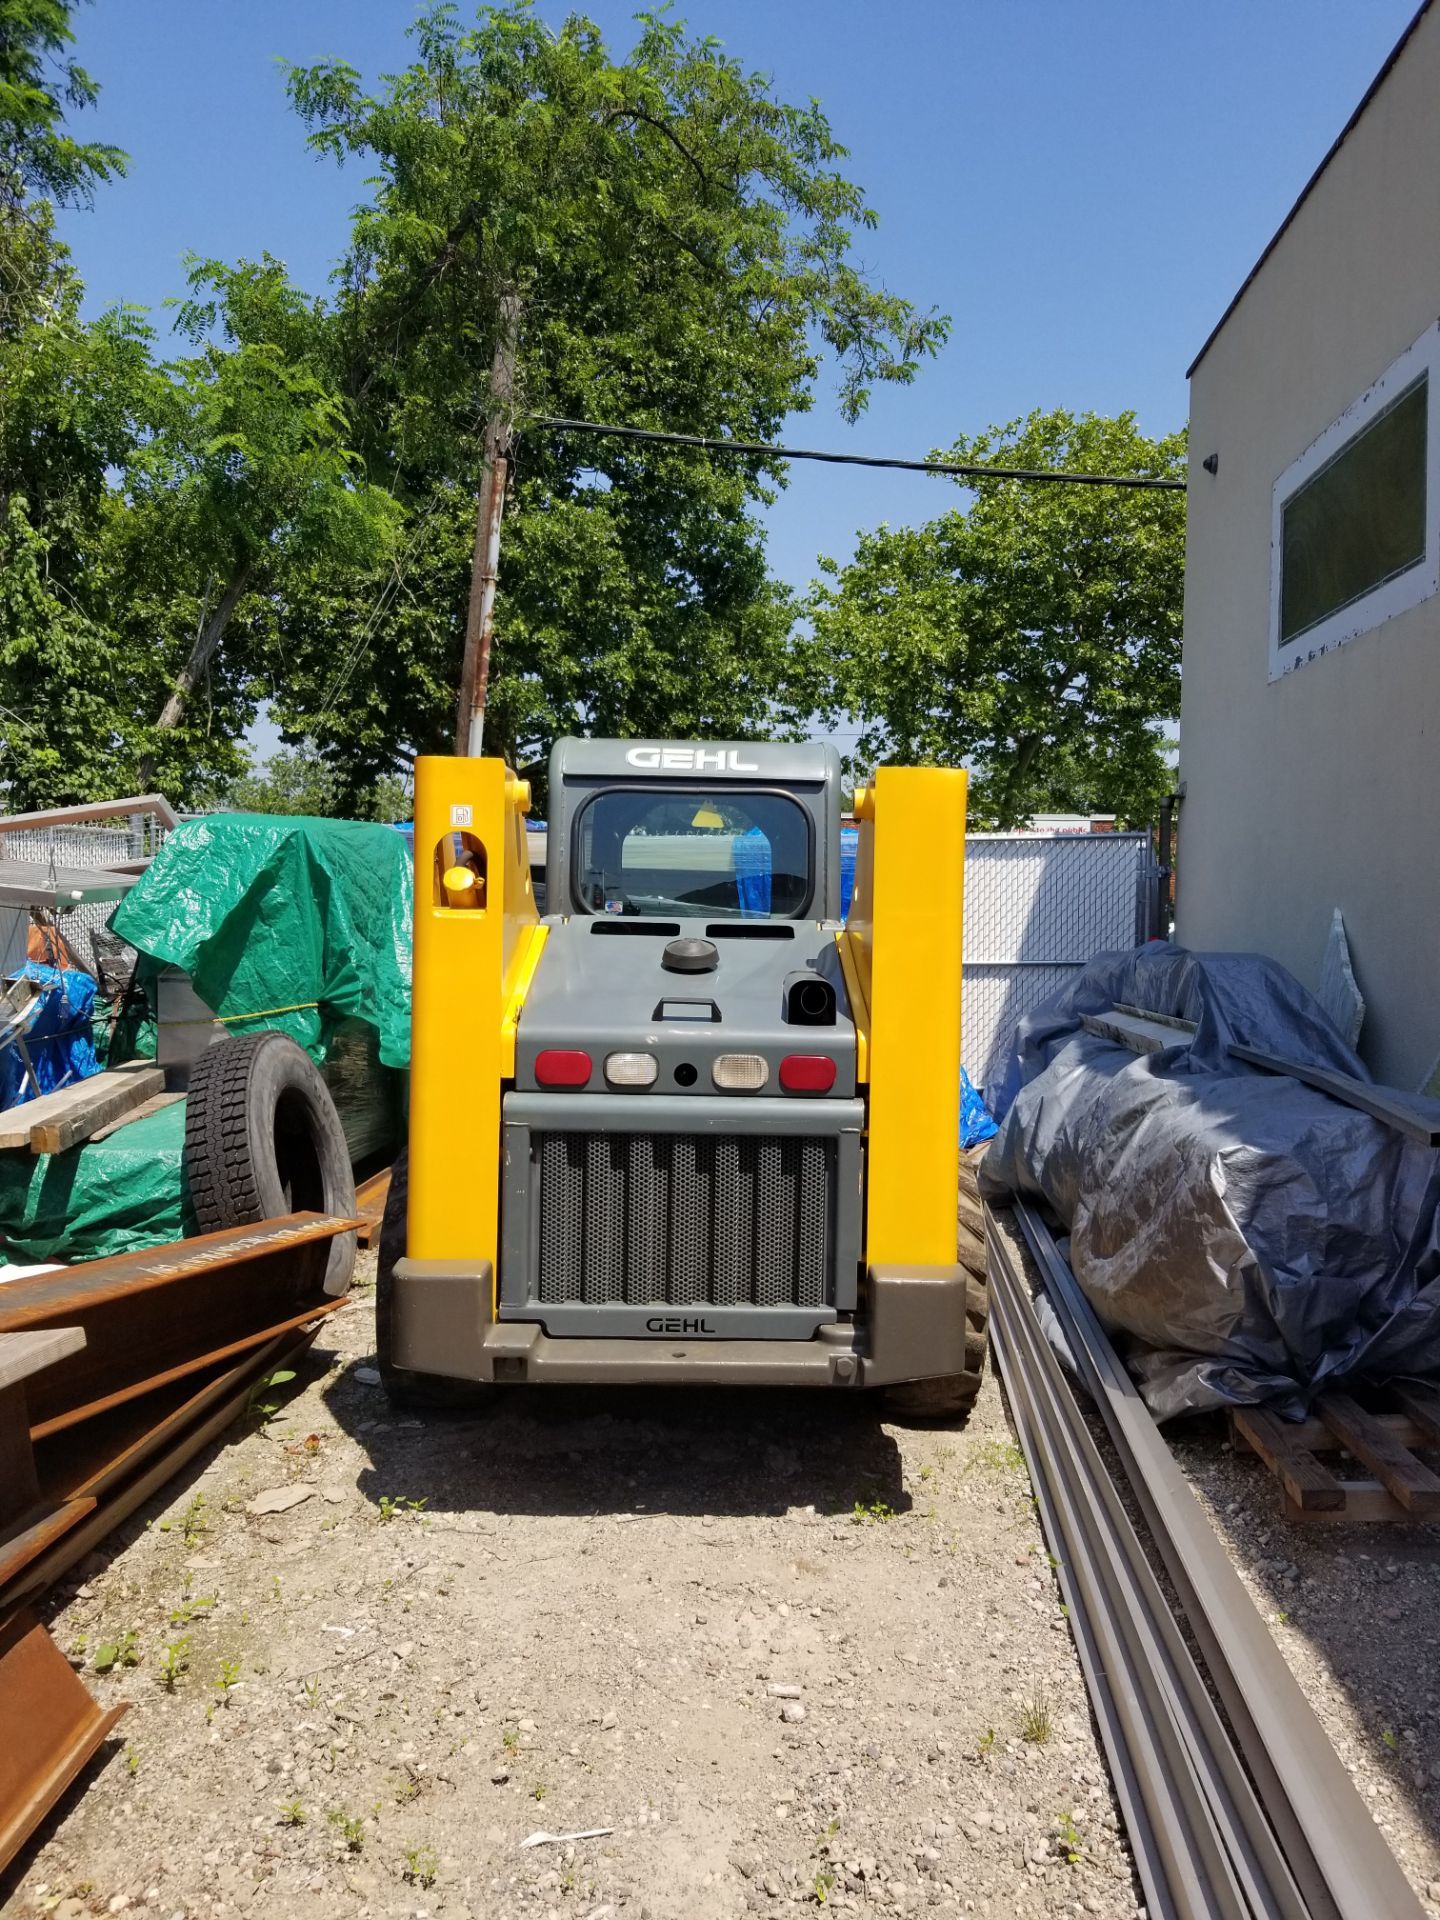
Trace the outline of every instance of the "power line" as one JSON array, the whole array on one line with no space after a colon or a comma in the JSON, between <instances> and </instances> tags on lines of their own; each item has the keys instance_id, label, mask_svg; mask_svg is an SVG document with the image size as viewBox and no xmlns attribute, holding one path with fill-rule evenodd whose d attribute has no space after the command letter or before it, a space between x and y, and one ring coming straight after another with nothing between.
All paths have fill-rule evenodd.
<instances>
[{"instance_id":1,"label":"power line","mask_svg":"<svg viewBox=\"0 0 1440 1920\"><path fill-rule=\"evenodd\" d=\"M910 471L969 479L982 479L1155 490L1185 490L1186 480L1136 475L1107 475L873 456L798 448L564 418L539 416L530 419L529 426L633 440L731 455L817 462Z\"/></svg>"}]
</instances>

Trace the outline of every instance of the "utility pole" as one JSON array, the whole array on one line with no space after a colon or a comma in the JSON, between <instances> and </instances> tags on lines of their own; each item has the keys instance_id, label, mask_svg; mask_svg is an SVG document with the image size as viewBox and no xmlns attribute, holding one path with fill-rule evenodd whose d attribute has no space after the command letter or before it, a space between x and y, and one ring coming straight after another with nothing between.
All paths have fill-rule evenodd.
<instances>
[{"instance_id":1,"label":"utility pole","mask_svg":"<svg viewBox=\"0 0 1440 1920\"><path fill-rule=\"evenodd\" d=\"M491 369L490 404L485 430L483 462L456 724L455 753L461 755L481 755L493 632L493 613L498 571L500 535L507 484L520 301L517 294L509 290L500 297L496 345Z\"/></svg>"}]
</instances>

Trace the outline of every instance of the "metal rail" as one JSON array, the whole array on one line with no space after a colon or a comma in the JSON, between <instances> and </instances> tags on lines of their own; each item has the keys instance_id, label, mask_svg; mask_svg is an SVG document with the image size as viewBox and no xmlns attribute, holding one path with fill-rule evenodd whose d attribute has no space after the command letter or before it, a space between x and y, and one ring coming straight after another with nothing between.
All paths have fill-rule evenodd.
<instances>
[{"instance_id":1,"label":"metal rail","mask_svg":"<svg viewBox=\"0 0 1440 1920\"><path fill-rule=\"evenodd\" d=\"M1020 1205L987 1216L996 1351L1060 1577L1149 1909L1174 1920L1278 1917L1289 1920L1421 1920L1423 1909L1286 1664L1041 1218ZM1204 1669L1193 1656L1036 1314L1026 1274L1027 1246L1085 1386L1094 1398L1149 1533L1172 1581Z\"/></svg>"}]
</instances>

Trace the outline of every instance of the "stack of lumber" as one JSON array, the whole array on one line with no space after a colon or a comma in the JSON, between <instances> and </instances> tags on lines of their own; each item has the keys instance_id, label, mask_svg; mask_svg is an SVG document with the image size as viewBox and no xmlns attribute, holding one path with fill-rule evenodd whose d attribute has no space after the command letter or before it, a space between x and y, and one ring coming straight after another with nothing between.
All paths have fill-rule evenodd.
<instances>
[{"instance_id":1,"label":"stack of lumber","mask_svg":"<svg viewBox=\"0 0 1440 1920\"><path fill-rule=\"evenodd\" d=\"M140 1109L152 1111L166 1100L164 1072L150 1061L136 1061L103 1072L0 1112L0 1149L27 1149L35 1155L57 1153L88 1140L126 1119L140 1117Z\"/></svg>"}]
</instances>

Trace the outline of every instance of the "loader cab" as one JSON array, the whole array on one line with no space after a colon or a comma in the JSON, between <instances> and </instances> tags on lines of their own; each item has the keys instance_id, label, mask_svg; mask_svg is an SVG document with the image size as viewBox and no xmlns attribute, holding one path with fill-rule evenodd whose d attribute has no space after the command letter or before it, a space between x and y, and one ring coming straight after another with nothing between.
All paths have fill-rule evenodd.
<instances>
[{"instance_id":1,"label":"loader cab","mask_svg":"<svg viewBox=\"0 0 1440 1920\"><path fill-rule=\"evenodd\" d=\"M839 917L840 762L834 748L821 744L619 742L564 739L556 743L550 761L546 904L550 915L607 915L622 919L704 916L708 920L832 920Z\"/></svg>"}]
</instances>

